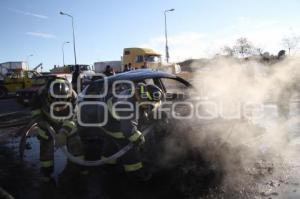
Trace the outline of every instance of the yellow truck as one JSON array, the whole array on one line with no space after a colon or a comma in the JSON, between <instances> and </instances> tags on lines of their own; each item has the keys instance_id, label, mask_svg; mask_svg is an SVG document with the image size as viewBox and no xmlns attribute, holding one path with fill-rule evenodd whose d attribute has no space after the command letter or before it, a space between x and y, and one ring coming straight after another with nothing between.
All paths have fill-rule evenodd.
<instances>
[{"instance_id":1,"label":"yellow truck","mask_svg":"<svg viewBox=\"0 0 300 199\"><path fill-rule=\"evenodd\" d=\"M12 70L12 72L6 75L0 82L0 99L6 97L8 93L15 93L17 90L29 87L33 86L32 85L32 78L37 76L41 76L38 72L19 69L14 69L16 70Z\"/></svg>"},{"instance_id":2,"label":"yellow truck","mask_svg":"<svg viewBox=\"0 0 300 199\"><path fill-rule=\"evenodd\" d=\"M131 48L124 48L123 52L122 61L110 61L98 62L94 63L94 68L95 72L100 73L104 72L106 65L110 65L115 71L116 72L120 72L124 71L126 64L127 66L131 63L132 68L136 69L147 68L157 69L169 72L175 74L177 74L181 72L180 67L178 64L170 64L164 63L163 65L162 61L161 54L149 48L143 48L133 47Z\"/></svg>"},{"instance_id":3,"label":"yellow truck","mask_svg":"<svg viewBox=\"0 0 300 199\"><path fill-rule=\"evenodd\" d=\"M175 74L179 76L185 77L182 72L181 69L180 65L179 65L175 63L163 63L162 61L161 54L149 48L125 48L123 51L122 63L122 67L123 71L126 64L128 66L130 62L132 66L134 69L148 68L156 69Z\"/></svg>"},{"instance_id":4,"label":"yellow truck","mask_svg":"<svg viewBox=\"0 0 300 199\"><path fill-rule=\"evenodd\" d=\"M123 67L130 64L136 69L145 68L143 67L150 68L157 68L162 66L161 54L160 54L149 48L125 48L123 51L122 63Z\"/></svg>"}]
</instances>

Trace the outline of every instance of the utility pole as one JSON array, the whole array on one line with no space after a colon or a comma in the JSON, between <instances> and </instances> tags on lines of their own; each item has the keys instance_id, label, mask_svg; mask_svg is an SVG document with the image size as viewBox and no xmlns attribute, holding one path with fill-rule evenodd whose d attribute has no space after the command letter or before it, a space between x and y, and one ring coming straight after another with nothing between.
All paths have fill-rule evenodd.
<instances>
[{"instance_id":1,"label":"utility pole","mask_svg":"<svg viewBox=\"0 0 300 199\"><path fill-rule=\"evenodd\" d=\"M61 11L60 14L63 15L70 17L72 19L72 23L73 37L73 46L74 52L75 66L77 65L76 52L75 38L74 23L74 19L72 15L65 13Z\"/></svg>"},{"instance_id":2,"label":"utility pole","mask_svg":"<svg viewBox=\"0 0 300 199\"><path fill-rule=\"evenodd\" d=\"M166 10L164 11L165 27L165 39L166 41L165 50L167 64L169 61L169 53L168 42L167 27L167 12L171 12L175 10L176 9L168 9L170 10Z\"/></svg>"},{"instance_id":3,"label":"utility pole","mask_svg":"<svg viewBox=\"0 0 300 199\"><path fill-rule=\"evenodd\" d=\"M32 57L33 55L34 54L29 54L31 55L28 55L26 59L27 63L27 70L29 70L29 57Z\"/></svg>"},{"instance_id":4,"label":"utility pole","mask_svg":"<svg viewBox=\"0 0 300 199\"><path fill-rule=\"evenodd\" d=\"M63 62L63 66L65 66L64 53L64 45L69 43L71 42L65 42L62 44L62 48Z\"/></svg>"}]
</instances>

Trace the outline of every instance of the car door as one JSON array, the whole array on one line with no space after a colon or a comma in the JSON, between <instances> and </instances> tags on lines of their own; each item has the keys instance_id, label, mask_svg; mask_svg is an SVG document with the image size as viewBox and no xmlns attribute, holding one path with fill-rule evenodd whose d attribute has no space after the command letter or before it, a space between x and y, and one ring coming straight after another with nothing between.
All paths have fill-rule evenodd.
<instances>
[{"instance_id":1,"label":"car door","mask_svg":"<svg viewBox=\"0 0 300 199\"><path fill-rule=\"evenodd\" d=\"M23 76L19 73L15 73L11 74L11 76L7 77L5 81L6 87L9 93L10 92L15 92L20 89L24 88L24 81L23 83L24 79Z\"/></svg>"}]
</instances>

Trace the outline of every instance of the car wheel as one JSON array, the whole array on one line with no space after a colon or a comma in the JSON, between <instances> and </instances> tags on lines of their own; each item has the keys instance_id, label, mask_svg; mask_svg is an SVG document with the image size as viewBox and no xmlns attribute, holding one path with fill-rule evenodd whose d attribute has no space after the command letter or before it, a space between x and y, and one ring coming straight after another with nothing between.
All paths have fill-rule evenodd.
<instances>
[{"instance_id":1,"label":"car wheel","mask_svg":"<svg viewBox=\"0 0 300 199\"><path fill-rule=\"evenodd\" d=\"M0 88L0 99L2 99L6 97L7 95L7 90L5 88L1 87Z\"/></svg>"}]
</instances>

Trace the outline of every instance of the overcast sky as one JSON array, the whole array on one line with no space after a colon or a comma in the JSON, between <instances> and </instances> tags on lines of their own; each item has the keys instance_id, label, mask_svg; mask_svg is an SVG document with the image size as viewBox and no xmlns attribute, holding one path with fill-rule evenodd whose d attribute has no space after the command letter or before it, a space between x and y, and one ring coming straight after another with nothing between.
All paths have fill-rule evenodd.
<instances>
[{"instance_id":1,"label":"overcast sky","mask_svg":"<svg viewBox=\"0 0 300 199\"><path fill-rule=\"evenodd\" d=\"M294 0L168 0L153 0L149 1L133 0L84 0L0 0L0 22L1 26L0 37L0 62L24 60L28 60L32 67L42 62L47 70L55 65L62 65L62 54L61 46L64 41L72 41L71 19L67 17L59 15L59 11L64 11L74 16L75 24L77 55L78 63L91 64L97 61L119 60L122 54L122 49L126 47L144 46L153 48L160 52L164 55L164 19L163 10L173 8L174 12L168 13L168 22L169 42L171 61L178 61L191 58L209 57L219 52L224 45L232 45L237 38L246 37L257 46L272 53L276 53L283 48L281 42L282 38L292 35L300 35L300 0ZM65 45L65 59L67 64L74 64L72 43ZM34 55L28 58L30 54Z\"/></svg>"}]
</instances>

